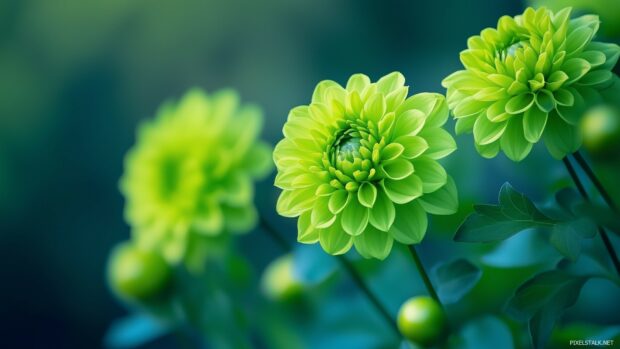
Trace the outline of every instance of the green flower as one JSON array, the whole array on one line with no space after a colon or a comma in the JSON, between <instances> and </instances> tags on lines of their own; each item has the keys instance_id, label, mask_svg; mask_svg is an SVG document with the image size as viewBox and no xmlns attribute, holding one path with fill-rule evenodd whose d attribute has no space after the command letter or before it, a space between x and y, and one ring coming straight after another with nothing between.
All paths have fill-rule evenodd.
<instances>
[{"instance_id":1,"label":"green flower","mask_svg":"<svg viewBox=\"0 0 620 349\"><path fill-rule=\"evenodd\" d=\"M128 153L125 163L125 172L121 180L121 190L126 198L126 218L132 227L135 239L141 246L159 250L171 262L185 261L198 264L213 244L221 243L226 232L245 232L253 228L256 222L257 215L253 202L253 180L264 176L271 171L270 146L257 140L262 125L262 112L255 106L240 106L238 96L234 91L226 90L208 96L202 91L196 89L187 93L177 105L166 104L160 108L155 119L140 126L137 136L137 143Z\"/></svg>"},{"instance_id":2,"label":"green flower","mask_svg":"<svg viewBox=\"0 0 620 349\"><path fill-rule=\"evenodd\" d=\"M274 159L278 170L275 185L283 190L278 200L277 211L285 217L298 217L298 242L311 244L319 242L325 251L333 255L346 253L353 244L363 257L384 259L389 253L395 240L404 244L418 243L423 239L427 226L427 213L440 214L453 214L458 206L455 183L436 160L447 156L457 148L450 134L441 128L448 118L448 109L444 97L438 94L422 93L407 98L408 88L402 75L395 71L372 84L366 75L359 74L351 76L345 88L332 81L321 81L315 89L310 105L293 108L283 129L285 138L279 142L274 151Z\"/></svg>"},{"instance_id":3,"label":"green flower","mask_svg":"<svg viewBox=\"0 0 620 349\"><path fill-rule=\"evenodd\" d=\"M569 18L571 10L565 9L555 14L544 8L536 10L529 8L523 14L515 17L503 16L498 22L497 29L491 28L484 29L479 36L473 36L468 41L468 48L460 54L461 61L466 69L453 73L442 82L447 89L447 98L449 106L457 120L456 133L473 132L476 148L481 155L488 158L496 156L500 149L513 161L520 161L528 155L533 145L542 138L552 157L561 158L577 150L581 144L581 134L578 128L579 120L588 104L595 103L601 99L600 91L610 86L617 77L611 72L620 54L619 45L591 41L599 28L598 16L587 15L574 19Z\"/></svg>"}]
</instances>

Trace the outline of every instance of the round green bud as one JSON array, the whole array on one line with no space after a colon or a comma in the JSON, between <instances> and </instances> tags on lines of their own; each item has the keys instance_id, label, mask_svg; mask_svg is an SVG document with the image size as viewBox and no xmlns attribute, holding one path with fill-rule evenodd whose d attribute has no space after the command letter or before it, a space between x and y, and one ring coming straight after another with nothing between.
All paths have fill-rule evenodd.
<instances>
[{"instance_id":1,"label":"round green bud","mask_svg":"<svg viewBox=\"0 0 620 349\"><path fill-rule=\"evenodd\" d=\"M265 270L262 279L262 288L265 295L269 298L275 300L281 300L286 301L295 299L300 296L303 290L303 285L296 277L294 274L293 265L293 256L288 254L278 258L270 263Z\"/></svg>"},{"instance_id":2,"label":"round green bud","mask_svg":"<svg viewBox=\"0 0 620 349\"><path fill-rule=\"evenodd\" d=\"M433 299L426 296L412 297L402 305L399 311L397 322L398 328L403 336L416 344L427 346L437 343L447 327L447 321L444 313L440 305Z\"/></svg>"},{"instance_id":3,"label":"round green bud","mask_svg":"<svg viewBox=\"0 0 620 349\"><path fill-rule=\"evenodd\" d=\"M602 105L589 109L585 114L580 125L583 135L583 144L588 150L594 153L598 153L602 151L607 147L620 140L620 111L612 107L604 105Z\"/></svg>"},{"instance_id":4,"label":"round green bud","mask_svg":"<svg viewBox=\"0 0 620 349\"><path fill-rule=\"evenodd\" d=\"M119 297L128 299L139 300L146 300L161 294L167 287L171 278L171 271L170 267L160 255L154 252L141 249L130 242L126 242L116 247L111 254L108 267L108 278L110 286Z\"/></svg>"}]
</instances>

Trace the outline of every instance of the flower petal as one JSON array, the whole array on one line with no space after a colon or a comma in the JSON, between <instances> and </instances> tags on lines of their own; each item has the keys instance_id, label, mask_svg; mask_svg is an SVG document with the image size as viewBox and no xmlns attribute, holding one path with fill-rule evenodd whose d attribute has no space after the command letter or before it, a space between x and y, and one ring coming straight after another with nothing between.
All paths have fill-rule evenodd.
<instances>
[{"instance_id":1,"label":"flower petal","mask_svg":"<svg viewBox=\"0 0 620 349\"><path fill-rule=\"evenodd\" d=\"M501 137L506 127L506 121L498 122L493 122L483 115L480 115L475 122L473 129L474 139L476 143L483 145L487 144L492 143Z\"/></svg>"},{"instance_id":2,"label":"flower petal","mask_svg":"<svg viewBox=\"0 0 620 349\"><path fill-rule=\"evenodd\" d=\"M300 215L297 223L298 231L297 241L301 243L308 244L312 244L318 242L319 238L319 230L312 227L311 222L311 211L307 211Z\"/></svg>"},{"instance_id":3,"label":"flower petal","mask_svg":"<svg viewBox=\"0 0 620 349\"><path fill-rule=\"evenodd\" d=\"M389 232L397 241L403 244L415 244L422 241L426 232L428 224L428 219L426 213L420 204L416 200L403 205L396 205L396 218Z\"/></svg>"},{"instance_id":4,"label":"flower petal","mask_svg":"<svg viewBox=\"0 0 620 349\"><path fill-rule=\"evenodd\" d=\"M328 203L328 208L332 213L337 214L341 212L345 207L350 199L350 193L345 190L338 190L333 192L330 197Z\"/></svg>"},{"instance_id":5,"label":"flower petal","mask_svg":"<svg viewBox=\"0 0 620 349\"><path fill-rule=\"evenodd\" d=\"M582 140L581 135L577 127L570 125L563 120L555 113L551 113L543 135L543 139L548 150L553 157L557 159L561 159L567 155L572 153L579 149Z\"/></svg>"},{"instance_id":6,"label":"flower petal","mask_svg":"<svg viewBox=\"0 0 620 349\"><path fill-rule=\"evenodd\" d=\"M419 156L425 152L429 148L428 144L424 137L418 136L401 136L393 141L403 145L403 151L402 155L404 158L411 159ZM427 130L421 131L425 133L428 131Z\"/></svg>"},{"instance_id":7,"label":"flower petal","mask_svg":"<svg viewBox=\"0 0 620 349\"><path fill-rule=\"evenodd\" d=\"M357 194L358 199L361 204L371 209L375 203L377 196L377 188L372 183L368 182L363 182L359 188Z\"/></svg>"},{"instance_id":8,"label":"flower petal","mask_svg":"<svg viewBox=\"0 0 620 349\"><path fill-rule=\"evenodd\" d=\"M361 234L367 226L369 217L369 209L361 204L356 197L352 197L348 204L344 209L341 214L341 221L342 229L348 234L354 236Z\"/></svg>"},{"instance_id":9,"label":"flower petal","mask_svg":"<svg viewBox=\"0 0 620 349\"><path fill-rule=\"evenodd\" d=\"M398 180L402 179L408 176L414 172L414 168L411 161L404 159L401 158L397 159L383 162L381 166L386 176L391 179Z\"/></svg>"},{"instance_id":10,"label":"flower petal","mask_svg":"<svg viewBox=\"0 0 620 349\"><path fill-rule=\"evenodd\" d=\"M393 237L387 232L378 230L372 226L368 226L363 234L354 237L354 244L358 252L365 258L375 258L383 260L388 256L392 248L393 242Z\"/></svg>"},{"instance_id":11,"label":"flower petal","mask_svg":"<svg viewBox=\"0 0 620 349\"><path fill-rule=\"evenodd\" d=\"M325 228L331 225L335 220L336 216L329 210L328 206L328 202L331 197L323 196L317 198L311 212L311 225L317 228Z\"/></svg>"},{"instance_id":12,"label":"flower petal","mask_svg":"<svg viewBox=\"0 0 620 349\"><path fill-rule=\"evenodd\" d=\"M501 148L509 159L513 161L520 161L528 155L532 148L532 143L528 142L524 135L523 121L518 118L515 118L508 120L508 124L505 132L500 141Z\"/></svg>"},{"instance_id":13,"label":"flower petal","mask_svg":"<svg viewBox=\"0 0 620 349\"><path fill-rule=\"evenodd\" d=\"M426 116L421 111L417 110L409 110L396 115L396 119L393 130L393 137L396 138L403 136L414 136L423 128Z\"/></svg>"},{"instance_id":14,"label":"flower petal","mask_svg":"<svg viewBox=\"0 0 620 349\"><path fill-rule=\"evenodd\" d=\"M455 140L449 132L442 128L435 128L431 129L425 129L418 135L424 138L428 144L428 148L423 154L433 159L440 159L446 157L457 149L457 146ZM416 154L416 157L420 154Z\"/></svg>"},{"instance_id":15,"label":"flower petal","mask_svg":"<svg viewBox=\"0 0 620 349\"><path fill-rule=\"evenodd\" d=\"M526 94L522 94L512 97L506 104L505 109L507 113L512 114L518 114L522 113L526 110L531 107L534 102L534 98L533 94L529 93L524 93Z\"/></svg>"},{"instance_id":16,"label":"flower petal","mask_svg":"<svg viewBox=\"0 0 620 349\"><path fill-rule=\"evenodd\" d=\"M548 118L548 112L543 111L538 108L529 108L525 113L523 118L523 122L524 136L526 140L532 143L536 143L542 135Z\"/></svg>"},{"instance_id":17,"label":"flower petal","mask_svg":"<svg viewBox=\"0 0 620 349\"><path fill-rule=\"evenodd\" d=\"M406 178L401 180L384 179L381 183L386 194L394 203L401 204L409 202L422 195L423 191L423 184L421 179L414 174L413 174Z\"/></svg>"},{"instance_id":18,"label":"flower petal","mask_svg":"<svg viewBox=\"0 0 620 349\"><path fill-rule=\"evenodd\" d=\"M431 193L424 195L417 200L426 212L438 215L450 215L456 213L459 206L457 188L455 183L452 177L448 175L446 184L439 189Z\"/></svg>"},{"instance_id":19,"label":"flower petal","mask_svg":"<svg viewBox=\"0 0 620 349\"><path fill-rule=\"evenodd\" d=\"M338 255L346 253L351 247L353 243L353 238L342 230L339 223L337 218L335 223L328 228L319 230L319 241L322 248L328 253L332 255Z\"/></svg>"},{"instance_id":20,"label":"flower petal","mask_svg":"<svg viewBox=\"0 0 620 349\"><path fill-rule=\"evenodd\" d=\"M369 221L373 226L380 230L384 231L388 231L393 223L395 216L395 209L393 203L383 190L378 190L376 200L374 205L372 209L370 210Z\"/></svg>"},{"instance_id":21,"label":"flower petal","mask_svg":"<svg viewBox=\"0 0 620 349\"><path fill-rule=\"evenodd\" d=\"M447 174L444 168L436 161L428 157L421 157L414 160L415 174L423 181L423 192L428 193L432 192L444 186L447 180Z\"/></svg>"}]
</instances>

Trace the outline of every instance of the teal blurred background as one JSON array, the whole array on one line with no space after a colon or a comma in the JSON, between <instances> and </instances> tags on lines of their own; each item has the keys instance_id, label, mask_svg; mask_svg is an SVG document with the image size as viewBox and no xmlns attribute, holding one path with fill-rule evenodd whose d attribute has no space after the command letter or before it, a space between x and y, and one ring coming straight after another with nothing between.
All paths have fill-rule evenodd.
<instances>
[{"instance_id":1,"label":"teal blurred background","mask_svg":"<svg viewBox=\"0 0 620 349\"><path fill-rule=\"evenodd\" d=\"M374 79L395 70L403 72L413 93L428 91L444 92L440 80L460 67L458 52L465 48L467 38L496 23L499 16L520 14L524 6L520 1L473 0L469 1L380 1L363 0L265 1L127 1L123 0L91 1L3 0L0 4L0 330L3 347L39 347L92 348L101 346L103 336L111 321L126 313L106 287L104 272L107 255L114 244L129 237L129 229L123 219L123 200L117 188L125 153L133 143L136 124L152 116L162 101L179 97L189 88L196 86L212 91L225 87L237 88L244 101L261 104L267 117L263 137L273 144L281 137L281 128L291 107L307 103L317 82L329 78L344 84L351 74L362 72ZM513 164L502 155L493 160L483 160L475 153L470 135L456 137L460 148L445 164L456 176L464 209L458 217L433 225L439 235L422 245L422 255L430 265L448 257L458 248L448 243L436 245L433 239L448 241L472 202L494 202L499 186L506 180L535 199L542 200L566 175L559 162L551 163L550 157L541 148L521 164ZM281 252L274 243L258 231L241 239L257 271ZM277 218L274 211L277 194L270 177L257 188L259 210L295 239L294 221Z\"/></svg>"}]
</instances>

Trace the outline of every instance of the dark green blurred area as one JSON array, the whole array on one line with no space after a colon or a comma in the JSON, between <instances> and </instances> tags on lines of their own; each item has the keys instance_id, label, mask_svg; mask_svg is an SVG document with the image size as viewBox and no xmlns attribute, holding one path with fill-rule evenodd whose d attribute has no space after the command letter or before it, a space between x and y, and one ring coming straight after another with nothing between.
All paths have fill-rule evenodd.
<instances>
[{"instance_id":1,"label":"dark green blurred area","mask_svg":"<svg viewBox=\"0 0 620 349\"><path fill-rule=\"evenodd\" d=\"M123 220L123 200L117 188L125 153L133 143L138 121L151 117L164 100L180 97L186 89L196 86L212 91L225 87L237 88L244 101L259 103L266 113L264 138L275 145L290 107L308 102L315 84L325 78L344 83L351 74L361 72L375 79L396 69L405 75L413 93L428 91L444 92L440 80L460 67L458 52L465 48L467 38L494 24L502 14L516 15L524 8L520 1L477 0L473 1L327 1L238 1L47 1L7 0L0 2L0 257L0 307L2 347L51 347L98 348L109 323L127 312L108 291L104 277L106 257L113 245L129 237L129 229ZM476 250L470 246L462 247L448 241L473 202L494 202L500 185L507 180L536 200L543 200L567 177L560 163L552 160L541 145L525 162L514 164L502 155L493 160L484 160L475 153L470 135L456 137L460 149L443 163L455 174L463 208L458 216L435 223L421 253L428 265ZM257 272L282 252L260 230L242 238L242 245ZM271 178L259 184L256 200L260 211L295 239L295 221L276 217L274 210L277 194ZM471 296L455 313L466 314L480 304L481 311L498 307L507 293L495 292L491 289ZM608 308L602 323L617 323L618 300ZM580 309L603 309L602 300L590 299ZM394 312L400 304L400 299L388 302Z\"/></svg>"}]
</instances>

